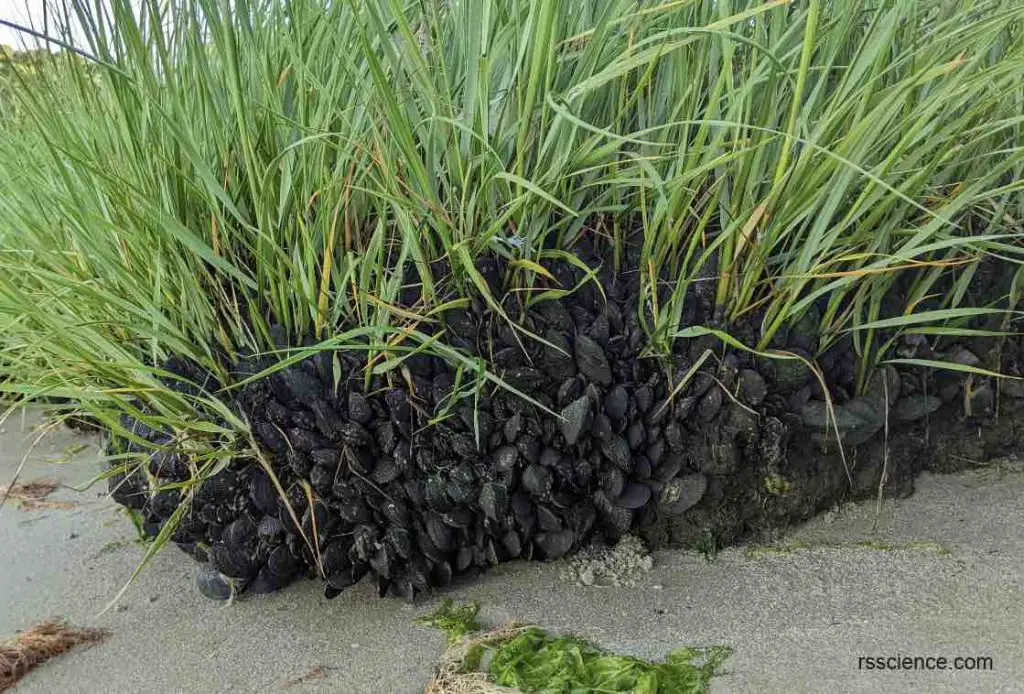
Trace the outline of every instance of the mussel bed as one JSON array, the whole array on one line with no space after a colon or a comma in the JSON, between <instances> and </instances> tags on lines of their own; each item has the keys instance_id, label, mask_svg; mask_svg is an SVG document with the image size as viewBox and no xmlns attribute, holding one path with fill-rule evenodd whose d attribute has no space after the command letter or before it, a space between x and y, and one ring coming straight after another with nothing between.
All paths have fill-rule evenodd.
<instances>
[{"instance_id":1,"label":"mussel bed","mask_svg":"<svg viewBox=\"0 0 1024 694\"><path fill-rule=\"evenodd\" d=\"M381 594L411 598L503 561L560 558L591 542L613 542L627 533L638 533L654 545L713 549L804 518L842 499L875 493L908 494L921 469L951 469L1015 449L1022 438L1014 424L1024 390L1014 382L906 365L883 367L855 396L856 356L851 340L838 341L815 360L824 382L799 359L773 359L726 347L713 335L674 340L672 357L651 357L637 315L637 273L601 273L599 287L569 263L554 268L562 286L580 286L576 292L526 308L508 303L523 331L515 331L481 300L443 314L444 342L480 360L503 384L469 389L466 370L439 358L417 353L395 370L367 379L364 351L322 351L223 396L249 423L260 456L241 456L196 488L186 507L175 484L188 480L194 468L184 447L176 447L171 432L153 430L126 414L121 424L157 449L114 437L107 442L110 452L148 454L145 466L120 468L109 480L114 500L137 511L148 534L155 536L174 515L173 542L202 563L197 582L204 594L221 600L239 591L270 593L303 576L322 579L329 598L369 575ZM901 355L999 367L1020 374L1020 339L982 338L951 343L936 354L928 342L912 336L899 339ZM175 358L163 365L183 392L217 392L221 384L190 362ZM774 348L810 360L818 349L813 320L781 334ZM251 357L229 367L238 383L275 363L268 357ZM711 322L709 300L698 293L683 315L687 325ZM831 416L824 397L826 387L835 406Z\"/></svg>"}]
</instances>

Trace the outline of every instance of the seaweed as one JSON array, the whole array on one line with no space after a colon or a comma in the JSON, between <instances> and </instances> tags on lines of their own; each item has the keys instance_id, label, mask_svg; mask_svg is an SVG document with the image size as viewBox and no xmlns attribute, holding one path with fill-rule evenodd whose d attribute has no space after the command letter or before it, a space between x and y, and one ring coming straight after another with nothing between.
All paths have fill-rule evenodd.
<instances>
[{"instance_id":1,"label":"seaweed","mask_svg":"<svg viewBox=\"0 0 1024 694\"><path fill-rule=\"evenodd\" d=\"M415 619L413 623L434 628L445 632L450 644L458 643L466 636L472 632L480 630L480 625L476 620L480 605L474 602L457 605L450 599L445 599L437 609L430 613Z\"/></svg>"},{"instance_id":2,"label":"seaweed","mask_svg":"<svg viewBox=\"0 0 1024 694\"><path fill-rule=\"evenodd\" d=\"M720 672L733 649L722 645L705 648L684 647L671 652L662 662L652 662L633 656L614 653L578 636L553 634L537 626L511 623L477 635L481 628L476 619L480 606L474 602L461 605L447 599L433 612L414 621L443 630L448 636L449 648L439 662L436 675L426 690L432 694L452 694L465 691L486 692L513 690L528 694L580 694L592 692L634 694L698 694L706 692L711 679Z\"/></svg>"},{"instance_id":3,"label":"seaweed","mask_svg":"<svg viewBox=\"0 0 1024 694\"><path fill-rule=\"evenodd\" d=\"M728 646L716 646L706 649L686 647L670 652L663 662L650 662L636 657L612 653L584 639L569 635L554 635L542 629L534 627L495 647L488 669L489 680L497 685L516 688L527 694L574 694L578 692L621 692L635 694L681 694L705 692L711 679L719 670L732 651Z\"/></svg>"}]
</instances>

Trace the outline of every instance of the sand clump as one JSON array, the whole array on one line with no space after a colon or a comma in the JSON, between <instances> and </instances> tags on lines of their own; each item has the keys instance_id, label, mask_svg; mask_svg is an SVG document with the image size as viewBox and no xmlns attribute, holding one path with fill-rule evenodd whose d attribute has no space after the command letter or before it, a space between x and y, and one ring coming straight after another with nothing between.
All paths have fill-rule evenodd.
<instances>
[{"instance_id":1,"label":"sand clump","mask_svg":"<svg viewBox=\"0 0 1024 694\"><path fill-rule=\"evenodd\" d=\"M586 586L614 586L633 587L653 568L653 559L643 541L634 535L626 535L617 544L607 547L590 546L567 560L561 573L562 578Z\"/></svg>"}]
</instances>

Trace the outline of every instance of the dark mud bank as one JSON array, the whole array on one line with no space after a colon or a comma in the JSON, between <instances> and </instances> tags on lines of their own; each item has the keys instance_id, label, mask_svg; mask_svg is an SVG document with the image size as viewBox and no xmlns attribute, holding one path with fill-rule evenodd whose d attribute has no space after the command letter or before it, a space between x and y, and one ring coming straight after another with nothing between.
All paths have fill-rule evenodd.
<instances>
[{"instance_id":1,"label":"dark mud bank","mask_svg":"<svg viewBox=\"0 0 1024 694\"><path fill-rule=\"evenodd\" d=\"M369 575L383 595L412 597L502 561L559 558L592 541L613 541L628 532L639 533L653 545L713 550L808 517L840 500L877 494L908 495L920 470L954 471L1020 447L1024 387L967 373L885 366L854 397L855 355L848 341L826 350L808 369L818 338L794 328L777 347L802 359L766 358L727 348L714 336L675 340L672 357L652 358L636 316L636 287L622 277L603 277L600 291L571 266L558 269L563 286L583 286L571 295L525 310L510 303L505 310L541 341L515 333L480 302L473 308L448 311L441 322L446 343L486 363L490 371L530 400L492 383L470 387L466 371L435 357L416 355L386 374L366 378L363 351L321 352L232 392L227 403L249 422L262 459L238 458L186 498L171 484L187 480L194 466L172 436L126 418L124 424L161 448L151 454L136 443L114 439L110 450L148 455L142 468L124 468L110 480L114 499L137 510L153 536L174 516L173 540L200 561L199 587L208 596L226 598L234 591L270 592L302 576L323 579L329 597ZM1017 370L1017 343L990 338L946 345L939 355L922 341L907 341L900 349L913 356ZM218 390L210 375L176 359L165 367L180 376L175 388ZM238 383L274 363L254 357L231 366ZM690 309L693 324L708 313L698 296Z\"/></svg>"},{"instance_id":2,"label":"dark mud bank","mask_svg":"<svg viewBox=\"0 0 1024 694\"><path fill-rule=\"evenodd\" d=\"M795 426L788 428L783 462L772 471L749 466L743 456L733 473L709 472L707 492L699 504L680 516L658 515L638 531L654 547L674 546L710 552L745 541L771 538L774 532L805 520L842 502L875 497L881 492L885 497L905 497L913 494L915 477L922 472L952 473L1021 451L1024 446L1024 400L1003 397L997 417L992 413L986 419L964 418L962 408L956 403L944 404L926 417L913 421L891 421L888 439L881 432L865 442L839 450L834 437L826 444L817 427Z\"/></svg>"}]
</instances>

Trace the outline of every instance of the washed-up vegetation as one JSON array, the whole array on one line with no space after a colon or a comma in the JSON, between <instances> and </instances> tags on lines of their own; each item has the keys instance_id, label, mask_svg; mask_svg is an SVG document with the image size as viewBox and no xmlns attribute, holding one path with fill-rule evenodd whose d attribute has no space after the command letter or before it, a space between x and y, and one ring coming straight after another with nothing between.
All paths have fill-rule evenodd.
<instances>
[{"instance_id":1,"label":"washed-up vegetation","mask_svg":"<svg viewBox=\"0 0 1024 694\"><path fill-rule=\"evenodd\" d=\"M0 691L7 691L12 688L28 673L46 661L67 651L77 645L101 643L111 635L107 630L88 627L73 627L59 620L47 620L34 625L10 638L0 641Z\"/></svg>"},{"instance_id":2,"label":"washed-up vegetation","mask_svg":"<svg viewBox=\"0 0 1024 694\"><path fill-rule=\"evenodd\" d=\"M70 0L54 17L77 25L76 33L47 28L52 55L35 54L31 69L4 72L5 117L0 128L0 175L0 390L19 402L59 398L107 430L112 496L138 512L154 553L173 540L210 566L200 574L203 591L217 597L278 588L304 573L325 579L330 596L370 573L383 593L412 597L454 576L516 557L563 557L598 535L612 541L635 529L652 541L717 547L760 523L802 517L845 493L879 493L924 465L889 456L891 438L905 434L929 441L932 419L982 421L1024 393L1013 379L1024 367L1017 327L1022 221L1023 6L1010 0L443 1L113 0L105 12L85 0ZM880 442L879 464L856 463L850 450ZM811 444L839 452L825 459L803 454Z\"/></svg>"},{"instance_id":3,"label":"washed-up vegetation","mask_svg":"<svg viewBox=\"0 0 1024 694\"><path fill-rule=\"evenodd\" d=\"M521 692L525 694L551 694L577 692L620 692L634 694L697 694L706 692L712 677L719 674L732 651L729 647L683 648L669 654L663 662L652 663L635 657L610 652L585 639L569 635L556 635L536 626L512 623L485 632L475 620L479 607L474 604L458 605L446 600L438 609L416 621L445 630L449 638L449 646L437 665L435 675L426 688L426 694L499 694L503 692Z\"/></svg>"},{"instance_id":4,"label":"washed-up vegetation","mask_svg":"<svg viewBox=\"0 0 1024 694\"><path fill-rule=\"evenodd\" d=\"M0 506L9 501L14 502L22 511L34 511L44 509L68 509L74 507L74 503L70 501L51 500L47 498L61 487L57 480L42 478L19 483L0 485Z\"/></svg>"}]
</instances>

